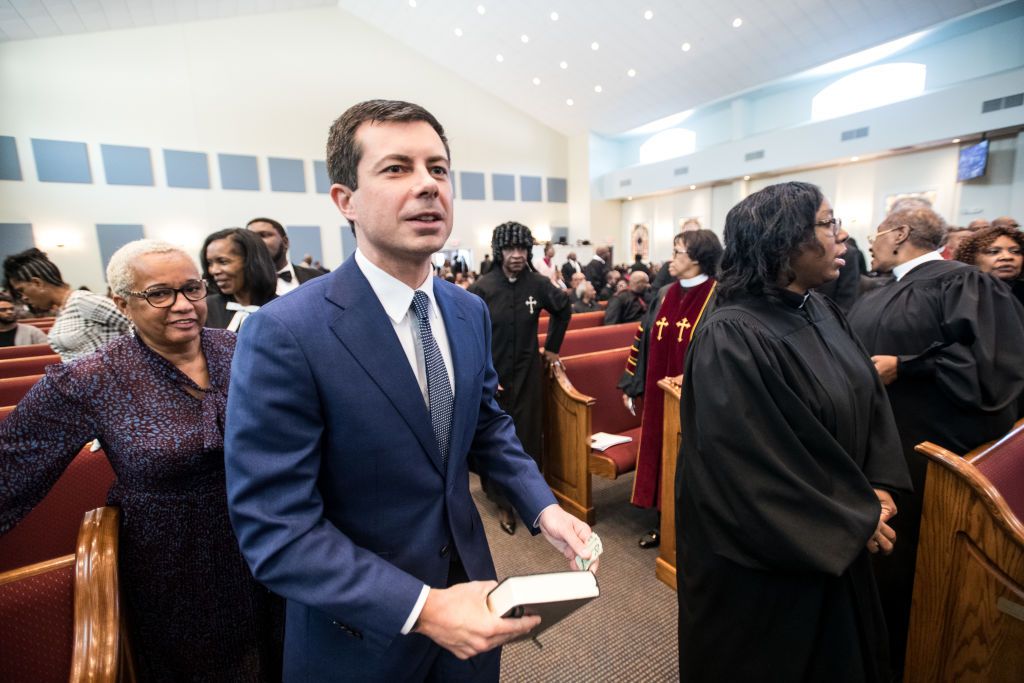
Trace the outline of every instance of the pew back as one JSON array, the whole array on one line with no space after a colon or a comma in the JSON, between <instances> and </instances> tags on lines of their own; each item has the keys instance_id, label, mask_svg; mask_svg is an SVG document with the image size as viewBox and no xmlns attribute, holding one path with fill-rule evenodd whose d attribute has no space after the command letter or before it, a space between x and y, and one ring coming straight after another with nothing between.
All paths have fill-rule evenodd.
<instances>
[{"instance_id":1,"label":"pew back","mask_svg":"<svg viewBox=\"0 0 1024 683\"><path fill-rule=\"evenodd\" d=\"M47 343L37 344L18 346L0 347L0 359L23 358L34 356L42 356L55 354L53 350Z\"/></svg>"},{"instance_id":2,"label":"pew back","mask_svg":"<svg viewBox=\"0 0 1024 683\"><path fill-rule=\"evenodd\" d=\"M583 328L602 326L604 318L604 311L594 311L588 313L574 314L570 320L568 330L585 329ZM538 334L546 334L550 321L550 316L542 315L538 320Z\"/></svg>"},{"instance_id":3,"label":"pew back","mask_svg":"<svg viewBox=\"0 0 1024 683\"><path fill-rule=\"evenodd\" d=\"M42 377L42 374L9 378L0 378L0 406L9 406L16 405Z\"/></svg>"},{"instance_id":4,"label":"pew back","mask_svg":"<svg viewBox=\"0 0 1024 683\"><path fill-rule=\"evenodd\" d=\"M60 355L54 354L44 355L5 359L0 359L0 378L11 378L42 374L46 366L61 363Z\"/></svg>"},{"instance_id":5,"label":"pew back","mask_svg":"<svg viewBox=\"0 0 1024 683\"><path fill-rule=\"evenodd\" d=\"M561 356L572 356L628 346L632 343L638 327L637 323L622 323L624 324L567 330L559 352ZM546 335L538 335L538 342L542 349Z\"/></svg>"}]
</instances>

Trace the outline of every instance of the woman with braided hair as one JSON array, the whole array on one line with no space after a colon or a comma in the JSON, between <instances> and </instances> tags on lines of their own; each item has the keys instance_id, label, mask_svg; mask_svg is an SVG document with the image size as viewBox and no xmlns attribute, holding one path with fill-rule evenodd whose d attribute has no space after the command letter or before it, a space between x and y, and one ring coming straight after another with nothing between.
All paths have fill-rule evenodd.
<instances>
[{"instance_id":1,"label":"woman with braided hair","mask_svg":"<svg viewBox=\"0 0 1024 683\"><path fill-rule=\"evenodd\" d=\"M507 222L496 227L492 235L493 268L467 289L484 299L490 311L492 328L492 358L499 380L498 404L513 418L517 435L526 451L539 463L541 455L542 407L542 364L537 341L539 312L546 309L551 317L545 344L544 358L547 363L557 362L559 350L572 313L569 297L547 278L533 271L530 266L533 237L528 227L516 222ZM498 504L502 530L514 535L516 524L511 505L502 494L482 479L482 484L489 497Z\"/></svg>"}]
</instances>

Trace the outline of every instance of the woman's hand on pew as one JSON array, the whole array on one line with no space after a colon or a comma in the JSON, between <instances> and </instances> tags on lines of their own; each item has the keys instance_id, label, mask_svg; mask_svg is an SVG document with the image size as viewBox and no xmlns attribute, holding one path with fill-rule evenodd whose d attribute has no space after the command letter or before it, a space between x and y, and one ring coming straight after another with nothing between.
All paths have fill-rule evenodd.
<instances>
[{"instance_id":1,"label":"woman's hand on pew","mask_svg":"<svg viewBox=\"0 0 1024 683\"><path fill-rule=\"evenodd\" d=\"M549 372L550 376L554 377L554 368L561 365L561 361L558 353L548 351L544 350L543 354L544 360Z\"/></svg>"},{"instance_id":2,"label":"woman's hand on pew","mask_svg":"<svg viewBox=\"0 0 1024 683\"><path fill-rule=\"evenodd\" d=\"M567 559L571 570L579 570L575 563L575 557L578 555L585 559L590 559L592 551L586 546L592 532L589 525L568 513L555 503L547 507L542 511L538 521L538 525L545 538ZM588 570L596 573L600 561L599 559L590 565Z\"/></svg>"},{"instance_id":3,"label":"woman's hand on pew","mask_svg":"<svg viewBox=\"0 0 1024 683\"><path fill-rule=\"evenodd\" d=\"M672 377L667 378L671 384L677 387L681 388L683 380L683 376L682 374Z\"/></svg>"}]
</instances>

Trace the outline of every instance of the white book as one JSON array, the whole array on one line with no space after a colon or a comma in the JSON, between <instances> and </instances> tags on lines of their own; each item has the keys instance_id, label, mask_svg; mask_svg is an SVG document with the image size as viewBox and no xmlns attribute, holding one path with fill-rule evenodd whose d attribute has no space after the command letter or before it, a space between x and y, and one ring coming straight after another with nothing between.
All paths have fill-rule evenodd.
<instances>
[{"instance_id":1,"label":"white book","mask_svg":"<svg viewBox=\"0 0 1024 683\"><path fill-rule=\"evenodd\" d=\"M598 432L591 435L591 449L602 452L611 447L632 441L632 437L623 435Z\"/></svg>"},{"instance_id":2,"label":"white book","mask_svg":"<svg viewBox=\"0 0 1024 683\"><path fill-rule=\"evenodd\" d=\"M541 615L542 622L523 638L533 638L600 594L595 574L589 571L566 571L559 572L508 577L499 583L488 595L488 605L492 613L505 617L519 617L529 615Z\"/></svg>"}]
</instances>

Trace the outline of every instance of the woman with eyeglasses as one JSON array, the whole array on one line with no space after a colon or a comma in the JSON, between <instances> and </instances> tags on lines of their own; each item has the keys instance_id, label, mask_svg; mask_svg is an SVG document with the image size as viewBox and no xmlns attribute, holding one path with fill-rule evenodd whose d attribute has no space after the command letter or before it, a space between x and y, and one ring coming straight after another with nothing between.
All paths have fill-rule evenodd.
<instances>
[{"instance_id":1,"label":"woman with eyeglasses","mask_svg":"<svg viewBox=\"0 0 1024 683\"><path fill-rule=\"evenodd\" d=\"M1024 349L1016 340L1024 339L1021 310L1008 288L977 269L957 261L944 260L940 253L945 232L945 221L930 208L917 208L889 214L869 239L873 270L892 271L895 280L864 295L850 311L850 323L866 348L886 388L898 426L903 452L913 480L914 493L901 501L901 513L893 525L901 541L894 556L876 568L891 639L890 653L896 675L903 669L927 460L913 449L926 439L956 453L965 453L986 441L1003 436L1018 418L1017 401L1024 387Z\"/></svg>"},{"instance_id":2,"label":"woman with eyeglasses","mask_svg":"<svg viewBox=\"0 0 1024 683\"><path fill-rule=\"evenodd\" d=\"M636 413L635 401L643 396L641 429L631 503L642 508L657 508L659 523L639 539L639 546L645 550L660 546L660 510L662 479L661 467L664 401L657 384L662 378L670 378L679 386L687 349L694 333L714 293L718 266L722 253L721 241L711 230L696 229L678 233L673 240L673 258L667 266L674 280L660 289L647 313L640 322L634 342L618 387L623 390L623 401L627 410Z\"/></svg>"},{"instance_id":3,"label":"woman with eyeglasses","mask_svg":"<svg viewBox=\"0 0 1024 683\"><path fill-rule=\"evenodd\" d=\"M962 243L955 255L956 260L972 265L976 265L982 272L992 275L1008 285L1016 298L1024 305L1024 281L1021 277L1024 260L1024 234L1017 228L1013 228L996 226L978 231Z\"/></svg>"},{"instance_id":4,"label":"woman with eyeglasses","mask_svg":"<svg viewBox=\"0 0 1024 683\"><path fill-rule=\"evenodd\" d=\"M682 441L676 478L680 676L683 681L886 681L885 627L871 569L870 555L890 552L896 539L887 523L896 513L895 495L909 489L909 478L899 453L896 428L882 384L838 306L813 290L840 275L847 238L818 186L791 181L762 189L735 205L727 215L724 235L725 249L714 302L702 319L688 350L683 378L681 413Z\"/></svg>"},{"instance_id":5,"label":"woman with eyeglasses","mask_svg":"<svg viewBox=\"0 0 1024 683\"><path fill-rule=\"evenodd\" d=\"M239 228L229 228L210 234L205 240L200 256L204 279L216 289L209 297L207 326L237 332L247 316L256 311L261 306L276 297L277 275L270 253L262 239L252 231Z\"/></svg>"},{"instance_id":6,"label":"woman with eyeglasses","mask_svg":"<svg viewBox=\"0 0 1024 683\"><path fill-rule=\"evenodd\" d=\"M224 420L235 334L223 330L205 329L207 288L191 258L179 248L162 242L142 239L120 248L111 259L106 274L117 308L132 321L135 335L120 337L97 352L71 363L53 366L0 425L0 534L11 528L43 498L88 439L99 437L116 476L107 503L120 508L119 569L129 635L140 681L279 681L283 615L280 600L255 582L240 553L228 518L223 451Z\"/></svg>"},{"instance_id":7,"label":"woman with eyeglasses","mask_svg":"<svg viewBox=\"0 0 1024 683\"><path fill-rule=\"evenodd\" d=\"M4 276L9 290L39 312L56 309L56 317L48 335L49 344L64 362L88 355L129 330L129 322L109 299L84 290L73 290L63 279L58 267L40 249L33 248L7 257L4 261Z\"/></svg>"}]
</instances>

